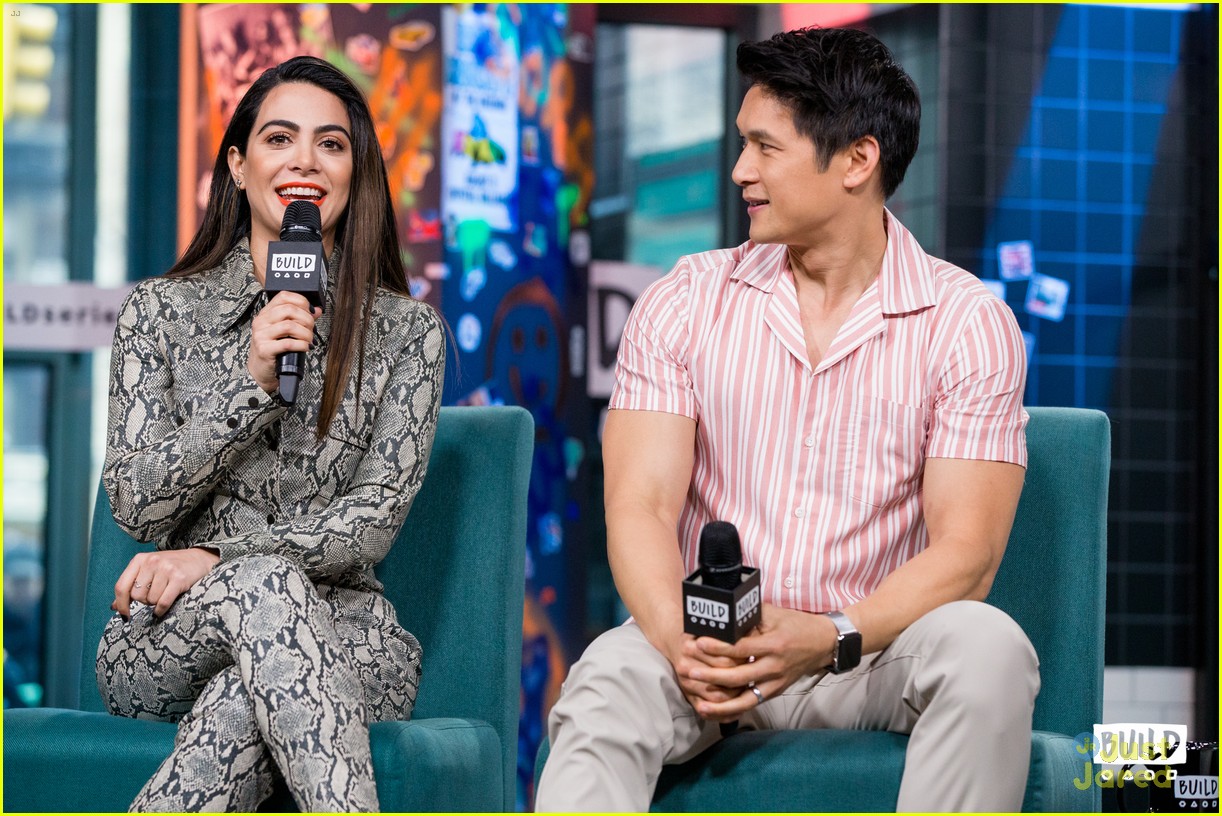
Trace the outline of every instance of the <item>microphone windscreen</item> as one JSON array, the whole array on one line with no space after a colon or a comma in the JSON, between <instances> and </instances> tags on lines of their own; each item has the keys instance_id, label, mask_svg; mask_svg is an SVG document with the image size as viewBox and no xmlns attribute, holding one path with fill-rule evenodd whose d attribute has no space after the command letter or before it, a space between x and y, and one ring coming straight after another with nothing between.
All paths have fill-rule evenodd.
<instances>
[{"instance_id":1,"label":"microphone windscreen","mask_svg":"<svg viewBox=\"0 0 1222 816\"><path fill-rule=\"evenodd\" d=\"M321 215L318 205L311 201L301 200L292 200L286 209L281 229L280 240L294 242L321 242Z\"/></svg>"},{"instance_id":2,"label":"microphone windscreen","mask_svg":"<svg viewBox=\"0 0 1222 816\"><path fill-rule=\"evenodd\" d=\"M699 562L706 584L723 588L732 589L740 582L742 563L741 544L737 530L732 523L721 521L714 521L705 525L701 532L699 543Z\"/></svg>"}]
</instances>

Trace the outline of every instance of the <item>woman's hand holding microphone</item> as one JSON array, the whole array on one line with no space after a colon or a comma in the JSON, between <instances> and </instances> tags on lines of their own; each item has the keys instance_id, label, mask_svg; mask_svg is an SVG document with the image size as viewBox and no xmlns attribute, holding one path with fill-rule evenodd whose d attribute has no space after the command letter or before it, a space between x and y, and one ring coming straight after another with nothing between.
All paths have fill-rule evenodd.
<instances>
[{"instance_id":1,"label":"woman's hand holding microphone","mask_svg":"<svg viewBox=\"0 0 1222 816\"><path fill-rule=\"evenodd\" d=\"M281 354L295 351L306 352L312 344L315 320L323 313L321 308L311 308L307 298L295 292L281 291L271 298L267 305L256 314L252 323L251 345L247 365L248 371L263 390L270 394L277 393L279 381L276 371L276 358Z\"/></svg>"}]
</instances>

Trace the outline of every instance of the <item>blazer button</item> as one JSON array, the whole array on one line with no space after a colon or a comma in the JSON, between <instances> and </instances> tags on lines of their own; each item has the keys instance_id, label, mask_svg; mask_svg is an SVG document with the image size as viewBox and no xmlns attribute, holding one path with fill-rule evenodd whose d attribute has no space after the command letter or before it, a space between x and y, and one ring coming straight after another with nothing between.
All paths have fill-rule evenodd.
<instances>
[{"instance_id":1,"label":"blazer button","mask_svg":"<svg viewBox=\"0 0 1222 816\"><path fill-rule=\"evenodd\" d=\"M259 403L258 398L254 397L250 397L248 401L249 407L254 408L258 407Z\"/></svg>"},{"instance_id":2,"label":"blazer button","mask_svg":"<svg viewBox=\"0 0 1222 816\"><path fill-rule=\"evenodd\" d=\"M275 518L273 514L269 514L267 518L268 524L274 524L275 520Z\"/></svg>"},{"instance_id":3,"label":"blazer button","mask_svg":"<svg viewBox=\"0 0 1222 816\"><path fill-rule=\"evenodd\" d=\"M227 421L228 427L232 429L237 427L239 423L237 419L231 416Z\"/></svg>"}]
</instances>

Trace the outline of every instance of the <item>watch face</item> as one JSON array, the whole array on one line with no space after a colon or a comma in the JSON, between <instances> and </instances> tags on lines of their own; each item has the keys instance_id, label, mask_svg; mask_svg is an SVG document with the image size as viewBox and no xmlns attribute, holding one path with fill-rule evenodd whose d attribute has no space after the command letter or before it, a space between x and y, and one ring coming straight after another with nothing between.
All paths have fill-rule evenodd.
<instances>
[{"instance_id":1,"label":"watch face","mask_svg":"<svg viewBox=\"0 0 1222 816\"><path fill-rule=\"evenodd\" d=\"M861 653L861 635L856 632L839 636L830 671L836 674L845 672L857 667L860 663Z\"/></svg>"}]
</instances>

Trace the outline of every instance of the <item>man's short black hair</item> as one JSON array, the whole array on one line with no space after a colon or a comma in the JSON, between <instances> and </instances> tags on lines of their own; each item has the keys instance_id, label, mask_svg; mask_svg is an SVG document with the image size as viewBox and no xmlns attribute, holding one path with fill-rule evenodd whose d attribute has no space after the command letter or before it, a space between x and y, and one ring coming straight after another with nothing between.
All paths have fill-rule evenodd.
<instances>
[{"instance_id":1,"label":"man's short black hair","mask_svg":"<svg viewBox=\"0 0 1222 816\"><path fill-rule=\"evenodd\" d=\"M853 29L808 28L776 34L769 40L741 43L737 50L738 69L750 83L791 110L796 131L814 142L820 170L826 170L833 155L864 136L873 136L879 143L884 197L889 197L898 188L916 151L919 137L920 101L916 86L883 43L869 33Z\"/></svg>"}]
</instances>

